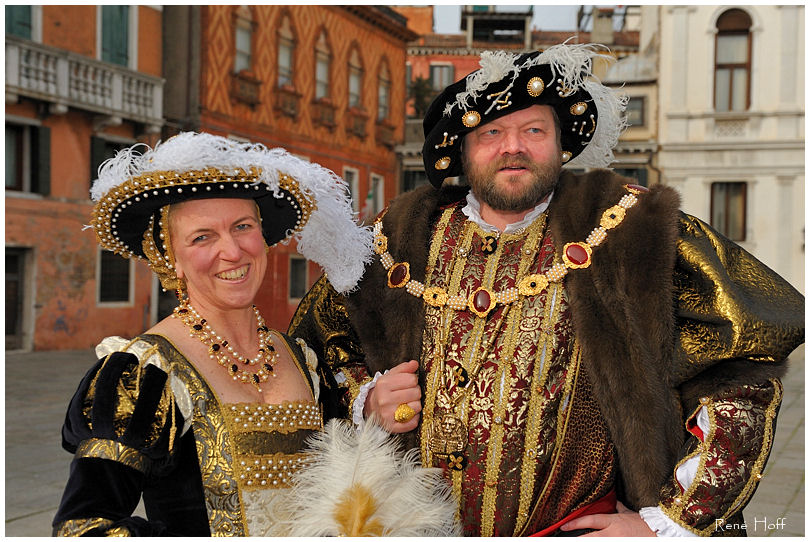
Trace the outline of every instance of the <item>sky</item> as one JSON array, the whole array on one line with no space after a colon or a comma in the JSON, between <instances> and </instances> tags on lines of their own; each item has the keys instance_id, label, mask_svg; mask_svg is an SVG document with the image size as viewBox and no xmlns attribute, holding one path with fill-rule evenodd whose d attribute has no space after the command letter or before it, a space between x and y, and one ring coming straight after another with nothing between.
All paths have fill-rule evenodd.
<instances>
[{"instance_id":1,"label":"sky","mask_svg":"<svg viewBox=\"0 0 810 542\"><path fill-rule=\"evenodd\" d=\"M532 27L537 29L550 31L559 30L576 30L576 15L579 5L557 5L553 6L535 5ZM449 34L460 33L461 5L434 5L434 28L435 33ZM505 11L524 9L528 6L511 5L513 6L498 6Z\"/></svg>"}]
</instances>

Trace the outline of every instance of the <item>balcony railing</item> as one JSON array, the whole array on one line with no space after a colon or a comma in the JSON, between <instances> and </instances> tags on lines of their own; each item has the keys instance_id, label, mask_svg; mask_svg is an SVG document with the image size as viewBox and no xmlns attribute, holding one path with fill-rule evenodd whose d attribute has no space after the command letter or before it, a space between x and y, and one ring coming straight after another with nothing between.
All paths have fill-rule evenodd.
<instances>
[{"instance_id":1,"label":"balcony railing","mask_svg":"<svg viewBox=\"0 0 810 542\"><path fill-rule=\"evenodd\" d=\"M6 35L6 100L15 101L19 95L50 102L52 112L63 113L70 107L86 110L113 117L145 123L150 131L157 131L163 124L163 79L79 55L74 53Z\"/></svg>"}]
</instances>

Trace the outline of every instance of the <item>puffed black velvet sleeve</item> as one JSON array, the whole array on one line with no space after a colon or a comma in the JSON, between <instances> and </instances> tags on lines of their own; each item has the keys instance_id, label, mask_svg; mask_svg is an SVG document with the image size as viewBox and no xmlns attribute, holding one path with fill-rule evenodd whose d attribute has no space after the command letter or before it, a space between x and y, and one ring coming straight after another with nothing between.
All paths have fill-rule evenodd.
<instances>
[{"instance_id":1,"label":"puffed black velvet sleeve","mask_svg":"<svg viewBox=\"0 0 810 542\"><path fill-rule=\"evenodd\" d=\"M167 373L152 364L141 365L135 354L124 352L115 352L96 363L83 378L69 405L62 433L63 447L74 455L66 488L53 523L53 535L150 536L166 534L166 527L163 523L132 516L149 477L160 476L174 468L181 443L182 416L174 400Z\"/></svg>"}]
</instances>

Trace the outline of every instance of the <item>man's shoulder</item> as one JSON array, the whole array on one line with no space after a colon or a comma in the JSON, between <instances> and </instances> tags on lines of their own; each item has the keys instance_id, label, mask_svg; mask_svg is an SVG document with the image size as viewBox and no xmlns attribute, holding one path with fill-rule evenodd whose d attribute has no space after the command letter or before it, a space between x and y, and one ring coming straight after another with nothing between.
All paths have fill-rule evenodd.
<instances>
[{"instance_id":1,"label":"man's shoulder","mask_svg":"<svg viewBox=\"0 0 810 542\"><path fill-rule=\"evenodd\" d=\"M584 173L577 173L565 170L561 175L556 191L560 198L569 199L580 202L580 205L592 205L598 207L614 203L623 195L628 192L628 186L635 189L634 193L642 194L643 207L663 205L674 210L680 207L680 196L676 190L663 184L655 184L649 187L639 186L638 180L623 176L611 170L605 169L595 169Z\"/></svg>"},{"instance_id":2,"label":"man's shoulder","mask_svg":"<svg viewBox=\"0 0 810 542\"><path fill-rule=\"evenodd\" d=\"M464 199L469 191L469 186L446 185L437 190L429 184L400 194L391 201L385 215L386 222L398 222L402 220L410 221L421 215L431 215L438 209L454 204Z\"/></svg>"}]
</instances>

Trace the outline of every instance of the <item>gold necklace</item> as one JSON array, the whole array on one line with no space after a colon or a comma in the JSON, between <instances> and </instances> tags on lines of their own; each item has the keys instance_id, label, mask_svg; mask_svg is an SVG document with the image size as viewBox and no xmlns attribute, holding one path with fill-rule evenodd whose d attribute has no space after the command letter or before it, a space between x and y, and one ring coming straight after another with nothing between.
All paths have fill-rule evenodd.
<instances>
[{"instance_id":1,"label":"gold necklace","mask_svg":"<svg viewBox=\"0 0 810 542\"><path fill-rule=\"evenodd\" d=\"M254 358L248 358L237 353L229 342L216 333L205 319L201 317L194 307L185 298L180 301L179 306L174 309L173 316L181 320L189 329L189 335L196 338L208 347L209 357L225 369L232 377L234 381L254 385L258 392L262 391L260 384L267 381L271 375L275 377L274 368L279 356L264 320L256 306L252 306L257 321L258 343L258 355ZM258 371L252 372L241 369L239 365L248 366L258 366Z\"/></svg>"},{"instance_id":2,"label":"gold necklace","mask_svg":"<svg viewBox=\"0 0 810 542\"><path fill-rule=\"evenodd\" d=\"M411 295L422 298L429 305L440 308L446 306L455 310L469 310L479 317L484 318L499 304L510 305L521 297L538 295L551 283L561 282L570 269L581 269L589 267L592 261L592 249L602 243L607 235L607 231L619 225L623 220L627 211L638 202L637 195L649 190L645 187L625 183L627 192L618 203L603 212L598 226L592 230L584 242L571 242L564 245L562 252L562 261L555 264L543 274L538 273L530 274L518 281L516 287L511 287L497 293L482 287L466 295L460 292L452 295L442 287L427 287L424 283L411 279L409 262L396 262L388 251L388 239L382 229L382 214L375 222L373 227L375 252L379 255L381 263L388 273L388 288L404 288Z\"/></svg>"}]
</instances>

